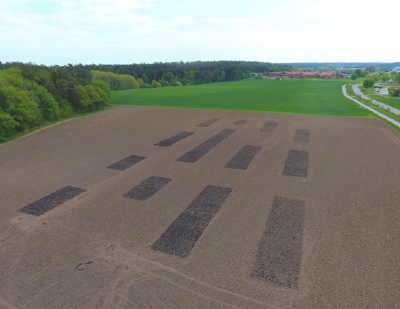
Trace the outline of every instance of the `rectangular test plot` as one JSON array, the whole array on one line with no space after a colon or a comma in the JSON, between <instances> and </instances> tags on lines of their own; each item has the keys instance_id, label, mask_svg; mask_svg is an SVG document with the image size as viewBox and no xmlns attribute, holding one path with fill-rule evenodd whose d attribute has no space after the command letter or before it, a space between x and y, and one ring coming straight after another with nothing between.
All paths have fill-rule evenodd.
<instances>
[{"instance_id":1,"label":"rectangular test plot","mask_svg":"<svg viewBox=\"0 0 400 309\"><path fill-rule=\"evenodd\" d=\"M311 130L299 129L300 130L296 130L295 137L294 135L293 141L299 142L308 143L310 142L310 138Z\"/></svg>"},{"instance_id":2,"label":"rectangular test plot","mask_svg":"<svg viewBox=\"0 0 400 309\"><path fill-rule=\"evenodd\" d=\"M306 178L308 174L308 166L309 152L305 151L289 150L288 156L284 167L283 174L289 176L303 177Z\"/></svg>"},{"instance_id":3,"label":"rectangular test plot","mask_svg":"<svg viewBox=\"0 0 400 309\"><path fill-rule=\"evenodd\" d=\"M227 138L237 130L229 129L225 129L220 132L191 150L185 154L180 157L177 161L192 163L196 162L198 160L211 150L213 148Z\"/></svg>"},{"instance_id":4,"label":"rectangular test plot","mask_svg":"<svg viewBox=\"0 0 400 309\"><path fill-rule=\"evenodd\" d=\"M174 136L159 142L159 143L153 145L159 146L168 147L188 137L193 134L195 133L193 132L181 132Z\"/></svg>"},{"instance_id":5,"label":"rectangular test plot","mask_svg":"<svg viewBox=\"0 0 400 309\"><path fill-rule=\"evenodd\" d=\"M167 183L171 181L171 179L161 177L153 176L152 176L135 187L131 190L122 196L124 197L139 200L146 200L152 196L164 187Z\"/></svg>"},{"instance_id":6,"label":"rectangular test plot","mask_svg":"<svg viewBox=\"0 0 400 309\"><path fill-rule=\"evenodd\" d=\"M19 211L32 215L39 216L52 209L56 207L77 196L86 191L86 190L69 186L67 186L57 191L20 209Z\"/></svg>"},{"instance_id":7,"label":"rectangular test plot","mask_svg":"<svg viewBox=\"0 0 400 309\"><path fill-rule=\"evenodd\" d=\"M242 119L240 119L235 122L234 123L234 124L239 125L244 125L248 123L248 120Z\"/></svg>"},{"instance_id":8,"label":"rectangular test plot","mask_svg":"<svg viewBox=\"0 0 400 309\"><path fill-rule=\"evenodd\" d=\"M261 148L261 146L257 146L245 145L227 164L225 167L228 168L246 170L248 166L257 154Z\"/></svg>"},{"instance_id":9,"label":"rectangular test plot","mask_svg":"<svg viewBox=\"0 0 400 309\"><path fill-rule=\"evenodd\" d=\"M213 217L218 211L232 190L231 188L227 188L209 185L205 188L180 216L175 220L152 246L151 249L165 253L182 257L187 257L194 246Z\"/></svg>"},{"instance_id":10,"label":"rectangular test plot","mask_svg":"<svg viewBox=\"0 0 400 309\"><path fill-rule=\"evenodd\" d=\"M136 155L132 155L113 164L107 167L107 168L117 170L125 170L129 168L139 162L147 158L145 157L138 156Z\"/></svg>"},{"instance_id":11,"label":"rectangular test plot","mask_svg":"<svg viewBox=\"0 0 400 309\"><path fill-rule=\"evenodd\" d=\"M298 288L299 275L300 271L302 243L305 217L305 202L297 199L289 199L276 196L274 200L270 214L267 220L265 232L260 242L257 254L256 263L252 273L253 277L260 278L275 284L289 288Z\"/></svg>"},{"instance_id":12,"label":"rectangular test plot","mask_svg":"<svg viewBox=\"0 0 400 309\"><path fill-rule=\"evenodd\" d=\"M202 127L207 127L213 124L222 118L212 118L202 123L197 125L197 126Z\"/></svg>"},{"instance_id":13,"label":"rectangular test plot","mask_svg":"<svg viewBox=\"0 0 400 309\"><path fill-rule=\"evenodd\" d=\"M278 125L278 123L274 122L268 122L258 131L261 132L273 132L276 128Z\"/></svg>"}]
</instances>

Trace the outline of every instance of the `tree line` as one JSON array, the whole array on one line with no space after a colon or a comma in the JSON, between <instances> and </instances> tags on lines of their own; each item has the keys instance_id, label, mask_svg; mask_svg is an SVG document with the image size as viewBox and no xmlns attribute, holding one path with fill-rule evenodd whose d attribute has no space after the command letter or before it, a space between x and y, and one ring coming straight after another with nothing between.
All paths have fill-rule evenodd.
<instances>
[{"instance_id":1,"label":"tree line","mask_svg":"<svg viewBox=\"0 0 400 309\"><path fill-rule=\"evenodd\" d=\"M74 65L70 64L64 67L75 77L85 71L89 73L100 72L114 73L120 75L133 76L138 83L140 88L188 85L194 85L205 84L214 82L235 81L251 77L253 72L263 72L290 71L293 67L286 65L280 65L267 62L245 61L208 61L184 62L180 62L141 64L113 65L106 64ZM126 89L117 83L114 85L109 83L114 90ZM108 75L103 74L100 79L104 80L108 78L112 81L112 75Z\"/></svg>"},{"instance_id":2,"label":"tree line","mask_svg":"<svg viewBox=\"0 0 400 309\"><path fill-rule=\"evenodd\" d=\"M107 83L103 81L92 79L90 73L85 70L77 72L76 76L71 75L65 68L58 66L47 67L43 65L28 64L20 63L0 63L0 141L4 141L11 137L14 133L23 131L48 121L53 121L65 118L70 118L76 114L88 112L97 110L108 104L111 94L111 89Z\"/></svg>"}]
</instances>

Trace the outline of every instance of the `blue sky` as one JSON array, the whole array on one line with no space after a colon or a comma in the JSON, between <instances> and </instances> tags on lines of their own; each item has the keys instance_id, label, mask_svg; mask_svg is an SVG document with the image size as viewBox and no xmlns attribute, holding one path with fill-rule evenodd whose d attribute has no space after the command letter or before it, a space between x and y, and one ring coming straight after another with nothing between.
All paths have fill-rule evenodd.
<instances>
[{"instance_id":1,"label":"blue sky","mask_svg":"<svg viewBox=\"0 0 400 309\"><path fill-rule=\"evenodd\" d=\"M252 60L274 62L361 62L374 61L391 62L400 61L400 54L396 32L400 1L389 0L381 3L369 0L286 0L266 1L206 0L200 1L160 0L0 0L0 62L18 61L49 65L73 63L102 63L113 64L208 60Z\"/></svg>"}]
</instances>

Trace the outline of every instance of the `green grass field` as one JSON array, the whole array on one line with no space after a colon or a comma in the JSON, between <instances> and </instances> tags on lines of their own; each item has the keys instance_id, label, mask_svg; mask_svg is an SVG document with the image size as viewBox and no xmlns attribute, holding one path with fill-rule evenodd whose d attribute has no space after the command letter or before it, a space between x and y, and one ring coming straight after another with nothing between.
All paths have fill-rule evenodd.
<instances>
[{"instance_id":1,"label":"green grass field","mask_svg":"<svg viewBox=\"0 0 400 309\"><path fill-rule=\"evenodd\" d=\"M236 82L217 83L197 86L179 87L168 87L162 88L116 91L112 93L111 104L127 105L159 106L163 107L234 110L263 111L267 112L304 114L354 117L375 118L374 114L360 107L343 96L341 87L347 81L319 80L257 80L249 79Z\"/></svg>"},{"instance_id":2,"label":"green grass field","mask_svg":"<svg viewBox=\"0 0 400 309\"><path fill-rule=\"evenodd\" d=\"M398 109L400 109L400 98L392 97L394 96L384 95L368 95L368 97L377 101Z\"/></svg>"}]
</instances>

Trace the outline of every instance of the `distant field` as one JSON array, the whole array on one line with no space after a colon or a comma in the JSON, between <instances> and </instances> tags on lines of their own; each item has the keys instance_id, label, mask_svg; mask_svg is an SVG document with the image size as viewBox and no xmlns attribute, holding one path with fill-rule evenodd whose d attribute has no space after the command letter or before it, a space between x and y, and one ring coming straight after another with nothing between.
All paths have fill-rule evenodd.
<instances>
[{"instance_id":1,"label":"distant field","mask_svg":"<svg viewBox=\"0 0 400 309\"><path fill-rule=\"evenodd\" d=\"M286 80L253 80L249 79L237 82L217 83L197 86L181 87L170 87L151 89L116 91L112 93L111 104L126 105L160 106L165 107L207 109L260 111L282 113L288 113L352 117L375 118L373 114L347 99L343 96L341 88L345 81Z\"/></svg>"},{"instance_id":2,"label":"distant field","mask_svg":"<svg viewBox=\"0 0 400 309\"><path fill-rule=\"evenodd\" d=\"M385 104L395 108L400 109L400 99L391 96L375 95L370 95L367 97L369 97L377 101Z\"/></svg>"}]
</instances>

